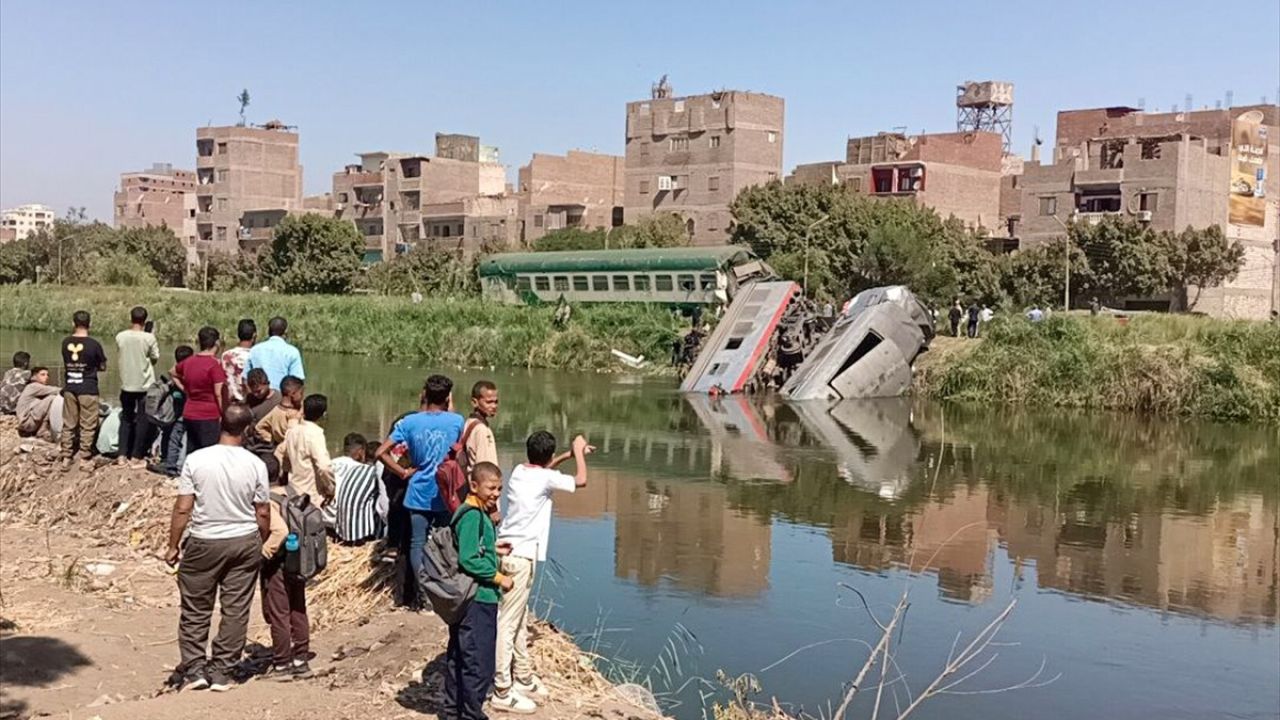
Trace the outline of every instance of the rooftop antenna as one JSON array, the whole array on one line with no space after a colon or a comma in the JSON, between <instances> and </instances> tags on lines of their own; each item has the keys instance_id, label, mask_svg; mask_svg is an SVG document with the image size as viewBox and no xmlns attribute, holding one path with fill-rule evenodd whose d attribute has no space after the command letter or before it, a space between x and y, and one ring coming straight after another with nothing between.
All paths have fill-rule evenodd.
<instances>
[{"instance_id":1,"label":"rooftop antenna","mask_svg":"<svg viewBox=\"0 0 1280 720\"><path fill-rule=\"evenodd\" d=\"M240 118L239 126L243 128L246 124L245 110L250 103L250 94L246 87L236 98L240 106L239 114Z\"/></svg>"},{"instance_id":2,"label":"rooftop antenna","mask_svg":"<svg viewBox=\"0 0 1280 720\"><path fill-rule=\"evenodd\" d=\"M1031 150L1031 163L1038 163L1040 156L1040 148L1043 142L1039 134L1039 128L1038 125L1033 126L1033 144Z\"/></svg>"}]
</instances>

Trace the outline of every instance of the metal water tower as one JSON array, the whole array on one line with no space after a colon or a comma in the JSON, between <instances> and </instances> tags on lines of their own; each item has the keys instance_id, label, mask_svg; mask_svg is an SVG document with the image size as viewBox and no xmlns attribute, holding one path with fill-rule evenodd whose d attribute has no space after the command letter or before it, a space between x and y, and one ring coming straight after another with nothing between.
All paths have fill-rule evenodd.
<instances>
[{"instance_id":1,"label":"metal water tower","mask_svg":"<svg viewBox=\"0 0 1280 720\"><path fill-rule=\"evenodd\" d=\"M1013 93L1013 82L987 81L980 82L968 81L957 87L956 105L957 109L957 131L962 132L986 131L1000 134L1003 140L1004 153L1011 153Z\"/></svg>"}]
</instances>

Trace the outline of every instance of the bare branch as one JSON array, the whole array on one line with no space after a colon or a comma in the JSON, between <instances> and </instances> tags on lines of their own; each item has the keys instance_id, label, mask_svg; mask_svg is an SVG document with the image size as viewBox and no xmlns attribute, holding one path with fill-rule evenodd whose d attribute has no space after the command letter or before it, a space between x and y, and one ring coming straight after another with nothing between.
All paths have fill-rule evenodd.
<instances>
[{"instance_id":1,"label":"bare branch","mask_svg":"<svg viewBox=\"0 0 1280 720\"><path fill-rule=\"evenodd\" d=\"M862 602L867 613L873 622L883 631L885 627L874 615L865 596L858 590L854 587L841 581L838 585L856 594Z\"/></svg>"},{"instance_id":2,"label":"bare branch","mask_svg":"<svg viewBox=\"0 0 1280 720\"><path fill-rule=\"evenodd\" d=\"M867 674L875 664L878 656L887 646L891 639L895 628L905 611L908 595L905 588L892 616L879 641L860 670L855 677L850 687L845 694L833 717L838 720L842 720L847 710L860 688Z\"/></svg>"}]
</instances>

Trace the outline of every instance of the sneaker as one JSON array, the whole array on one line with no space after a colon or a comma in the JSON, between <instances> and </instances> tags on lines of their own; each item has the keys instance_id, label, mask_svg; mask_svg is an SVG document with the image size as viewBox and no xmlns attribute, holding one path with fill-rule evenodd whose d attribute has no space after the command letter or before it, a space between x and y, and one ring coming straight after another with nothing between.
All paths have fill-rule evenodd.
<instances>
[{"instance_id":1,"label":"sneaker","mask_svg":"<svg viewBox=\"0 0 1280 720\"><path fill-rule=\"evenodd\" d=\"M537 675L532 675L526 680L516 679L513 686L514 690L525 697L541 699L545 700L550 697L550 691Z\"/></svg>"},{"instance_id":2,"label":"sneaker","mask_svg":"<svg viewBox=\"0 0 1280 720\"><path fill-rule=\"evenodd\" d=\"M291 667L290 672L295 679L309 679L315 675L306 660L294 660Z\"/></svg>"},{"instance_id":3,"label":"sneaker","mask_svg":"<svg viewBox=\"0 0 1280 720\"><path fill-rule=\"evenodd\" d=\"M207 685L208 689L214 692L224 692L231 689L234 683L230 677L226 673L219 671L213 671L208 674Z\"/></svg>"},{"instance_id":4,"label":"sneaker","mask_svg":"<svg viewBox=\"0 0 1280 720\"><path fill-rule=\"evenodd\" d=\"M187 671L175 670L169 677L166 683L168 687L176 691L195 690L205 689L209 687L209 681L204 672L197 669L198 670Z\"/></svg>"},{"instance_id":5,"label":"sneaker","mask_svg":"<svg viewBox=\"0 0 1280 720\"><path fill-rule=\"evenodd\" d=\"M504 693L496 690L490 700L491 710L519 714L531 714L537 711L536 703L513 689L509 689Z\"/></svg>"},{"instance_id":6,"label":"sneaker","mask_svg":"<svg viewBox=\"0 0 1280 720\"><path fill-rule=\"evenodd\" d=\"M261 676L265 679L284 681L291 681L294 677L292 663L287 662L283 663L272 663Z\"/></svg>"}]
</instances>

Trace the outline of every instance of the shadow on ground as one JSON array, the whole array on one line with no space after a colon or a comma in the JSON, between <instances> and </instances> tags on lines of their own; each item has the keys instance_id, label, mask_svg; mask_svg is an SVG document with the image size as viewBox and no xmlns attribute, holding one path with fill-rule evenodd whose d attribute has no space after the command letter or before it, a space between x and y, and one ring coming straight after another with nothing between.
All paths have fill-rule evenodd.
<instances>
[{"instance_id":1,"label":"shadow on ground","mask_svg":"<svg viewBox=\"0 0 1280 720\"><path fill-rule=\"evenodd\" d=\"M437 715L443 718L445 708L443 704L443 686L446 664L446 655L442 652L427 664L419 679L412 681L398 692L396 698L397 703L407 709L422 713Z\"/></svg>"},{"instance_id":2,"label":"shadow on ground","mask_svg":"<svg viewBox=\"0 0 1280 720\"><path fill-rule=\"evenodd\" d=\"M39 636L7 635L0 637L0 718L23 717L27 709L27 703L10 697L9 692L16 687L45 687L77 669L91 664L89 658L72 645L55 638Z\"/></svg>"}]
</instances>

